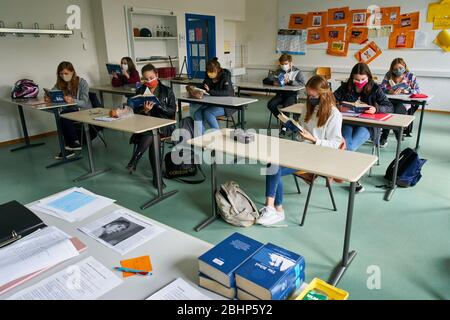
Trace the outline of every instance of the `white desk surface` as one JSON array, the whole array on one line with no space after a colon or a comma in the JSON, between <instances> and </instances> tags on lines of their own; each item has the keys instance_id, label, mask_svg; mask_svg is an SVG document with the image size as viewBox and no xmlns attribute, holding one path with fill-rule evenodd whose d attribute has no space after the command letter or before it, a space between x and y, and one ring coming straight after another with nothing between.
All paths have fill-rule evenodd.
<instances>
[{"instance_id":1,"label":"white desk surface","mask_svg":"<svg viewBox=\"0 0 450 320\"><path fill-rule=\"evenodd\" d=\"M92 109L69 113L63 114L60 116L63 118L78 122L86 123L92 125L114 130L132 133L141 133L167 126L172 124L176 124L176 120L165 119L135 114L128 118L121 119L110 122L98 121L93 119L104 116L109 116L110 109L96 108L97 109Z\"/></svg>"},{"instance_id":2,"label":"white desk surface","mask_svg":"<svg viewBox=\"0 0 450 320\"><path fill-rule=\"evenodd\" d=\"M6 98L2 97L0 100L9 103L16 105L20 105L27 108L38 110L48 110L58 108L68 107L72 106L76 106L75 102L70 104L68 103L57 103L59 104L45 102L43 96L42 98L26 99L18 99Z\"/></svg>"},{"instance_id":3,"label":"white desk surface","mask_svg":"<svg viewBox=\"0 0 450 320\"><path fill-rule=\"evenodd\" d=\"M198 263L197 258L213 246L208 243L141 215L140 218L148 219L152 223L163 227L166 231L138 248L123 256L108 248L76 229L81 227L114 211L124 207L114 204L100 211L83 221L72 224L52 216L35 212L48 226L55 226L72 236L78 238L87 245L87 250L78 256L58 266L47 271L35 278L0 296L0 300L5 299L19 291L42 280L59 271L63 270L69 266L88 257L92 256L112 271L113 267L120 266L120 261L123 260L146 255L150 255L153 271L153 276L146 278L137 276L123 279L121 273L116 273L123 281L123 283L100 298L107 300L143 300L179 277L183 278L189 283L211 298L223 300L224 298L202 288L195 286L198 282Z\"/></svg>"},{"instance_id":4,"label":"white desk surface","mask_svg":"<svg viewBox=\"0 0 450 320\"><path fill-rule=\"evenodd\" d=\"M275 91L284 91L297 92L305 89L305 87L303 86L291 86L289 85L281 87L281 86L270 85L266 85L261 82L262 83L252 82L238 82L233 85L244 90L247 89L251 90L252 89L266 90Z\"/></svg>"},{"instance_id":5,"label":"white desk surface","mask_svg":"<svg viewBox=\"0 0 450 320\"><path fill-rule=\"evenodd\" d=\"M117 94L123 94L125 95L136 94L136 88L131 86L115 87L111 85L97 85L99 86L94 86L90 87L90 90L95 90L108 93Z\"/></svg>"},{"instance_id":6,"label":"white desk surface","mask_svg":"<svg viewBox=\"0 0 450 320\"><path fill-rule=\"evenodd\" d=\"M223 129L187 141L192 145L210 150L216 150L216 152L253 160L265 163L270 163L319 175L338 179L350 182L356 182L377 162L377 157L371 155L360 153L334 149L326 147L318 146L306 143L257 134L254 142L250 144L244 144L236 142L230 138L231 129Z\"/></svg>"},{"instance_id":7,"label":"white desk surface","mask_svg":"<svg viewBox=\"0 0 450 320\"><path fill-rule=\"evenodd\" d=\"M410 98L410 94L407 94L395 95L388 94L386 95L388 99L395 99L404 101L408 102L415 101L421 102L425 101L427 102L431 101L434 97L434 95L428 95L428 98Z\"/></svg>"},{"instance_id":8,"label":"white desk surface","mask_svg":"<svg viewBox=\"0 0 450 320\"><path fill-rule=\"evenodd\" d=\"M414 121L415 117L410 115L392 114L392 117L384 121L380 121L348 116L343 116L343 121L347 123L354 123L360 125L365 125L363 124L374 126L380 126L399 127L406 128ZM295 104L293 105L280 110L287 113L291 113L300 114L301 109L303 104Z\"/></svg>"},{"instance_id":9,"label":"white desk surface","mask_svg":"<svg viewBox=\"0 0 450 320\"><path fill-rule=\"evenodd\" d=\"M184 94L176 99L180 100L178 101L187 102L197 103L201 104L204 103L214 105L218 105L226 107L237 107L246 105L257 102L259 101L257 99L253 99L237 97L225 96L214 96L204 95L203 99L190 98L187 94Z\"/></svg>"}]
</instances>

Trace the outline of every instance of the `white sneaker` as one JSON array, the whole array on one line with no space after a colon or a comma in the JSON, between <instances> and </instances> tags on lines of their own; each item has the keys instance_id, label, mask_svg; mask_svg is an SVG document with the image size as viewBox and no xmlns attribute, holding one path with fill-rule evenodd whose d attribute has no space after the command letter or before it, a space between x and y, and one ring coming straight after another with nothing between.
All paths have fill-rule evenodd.
<instances>
[{"instance_id":1,"label":"white sneaker","mask_svg":"<svg viewBox=\"0 0 450 320\"><path fill-rule=\"evenodd\" d=\"M258 212L260 212L260 216L257 221L257 224L266 225L272 225L282 221L285 219L285 215L284 211L279 212L274 208L265 206Z\"/></svg>"}]
</instances>

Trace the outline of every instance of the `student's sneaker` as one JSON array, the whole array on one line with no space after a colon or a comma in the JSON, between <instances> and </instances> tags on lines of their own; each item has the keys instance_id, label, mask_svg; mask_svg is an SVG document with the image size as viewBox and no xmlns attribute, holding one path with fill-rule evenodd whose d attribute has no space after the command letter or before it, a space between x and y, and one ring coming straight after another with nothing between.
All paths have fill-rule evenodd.
<instances>
[{"instance_id":1,"label":"student's sneaker","mask_svg":"<svg viewBox=\"0 0 450 320\"><path fill-rule=\"evenodd\" d=\"M365 190L364 186L359 183L361 182L357 182L356 185L355 192L357 193L361 193L365 191Z\"/></svg>"},{"instance_id":2,"label":"student's sneaker","mask_svg":"<svg viewBox=\"0 0 450 320\"><path fill-rule=\"evenodd\" d=\"M379 143L380 148L385 148L389 145L388 144L387 140L380 140L380 145Z\"/></svg>"},{"instance_id":3,"label":"student's sneaker","mask_svg":"<svg viewBox=\"0 0 450 320\"><path fill-rule=\"evenodd\" d=\"M279 137L281 138L285 138L287 135L287 128L284 126L283 125L280 129Z\"/></svg>"},{"instance_id":4,"label":"student's sneaker","mask_svg":"<svg viewBox=\"0 0 450 320\"><path fill-rule=\"evenodd\" d=\"M78 142L76 142L72 145L66 146L65 149L69 151L81 151L82 149L81 144Z\"/></svg>"},{"instance_id":5,"label":"student's sneaker","mask_svg":"<svg viewBox=\"0 0 450 320\"><path fill-rule=\"evenodd\" d=\"M67 152L66 153L66 158L69 159L75 157L75 152L71 151ZM61 152L59 154L55 155L54 159L55 158L57 160L63 160L63 156Z\"/></svg>"},{"instance_id":6,"label":"student's sneaker","mask_svg":"<svg viewBox=\"0 0 450 320\"><path fill-rule=\"evenodd\" d=\"M257 224L259 224L267 226L275 224L284 220L285 219L285 215L284 211L280 212L279 212L274 208L265 206L258 212L260 212L260 216L257 221Z\"/></svg>"}]
</instances>

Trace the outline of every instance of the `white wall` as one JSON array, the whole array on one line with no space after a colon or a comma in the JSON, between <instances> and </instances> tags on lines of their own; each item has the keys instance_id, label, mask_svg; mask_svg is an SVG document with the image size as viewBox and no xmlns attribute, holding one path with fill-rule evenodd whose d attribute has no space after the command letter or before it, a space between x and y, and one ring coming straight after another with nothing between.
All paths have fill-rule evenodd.
<instances>
[{"instance_id":1,"label":"white wall","mask_svg":"<svg viewBox=\"0 0 450 320\"><path fill-rule=\"evenodd\" d=\"M333 7L349 6L354 9L361 8L376 4L382 7L400 5L402 13L417 11L421 11L420 30L428 32L430 41L438 31L431 31L432 25L425 22L427 7L430 1L424 0L399 1L389 0L374 1L366 0L355 1L345 0L328 1L306 0L299 1L281 0L247 0L246 9L246 18L245 22L238 24L237 33L243 42L247 41L248 45L249 66L249 80L259 80L267 73L267 69L275 64L278 56L275 52L276 42L276 35L278 27L278 17L291 13L300 13L312 11L323 11ZM369 65L375 74L383 76L389 66L392 59L400 56L405 58L410 68L417 73L423 92L437 96L430 105L429 109L450 111L450 95L442 93L447 91L450 84L450 60L447 55L441 51L409 50L384 50L382 55ZM351 68L357 62L353 56L356 51L350 49L348 57L335 57L327 55L323 49L323 45L307 46L307 54L303 56L294 56L294 63L304 69L309 76L316 66L331 66L333 70L333 78L339 78L347 76ZM337 87L338 83L333 86Z\"/></svg>"},{"instance_id":2,"label":"white wall","mask_svg":"<svg viewBox=\"0 0 450 320\"><path fill-rule=\"evenodd\" d=\"M56 79L56 68L60 61L67 60L73 63L79 75L91 83L98 82L99 76L95 37L93 29L91 6L91 0L60 0L56 1L48 0L1 0L0 5L0 20L3 20L8 27L15 27L17 22L22 22L24 28L32 27L36 21L42 29L47 28L51 22L57 30L63 28L67 19L66 8L71 4L79 5L81 9L81 27L87 38L86 40L81 39L79 29L74 35L67 39L62 37L53 38L43 35L39 38L29 35L20 38L10 35L0 38L1 55L0 62L0 97L9 96L11 88L17 79L28 78L35 80L41 88L54 86ZM0 142L21 138L22 134L17 108L1 101L0 114ZM49 114L37 111L25 112L30 136L55 130L54 118ZM87 52L83 48L83 41L87 47Z\"/></svg>"}]
</instances>

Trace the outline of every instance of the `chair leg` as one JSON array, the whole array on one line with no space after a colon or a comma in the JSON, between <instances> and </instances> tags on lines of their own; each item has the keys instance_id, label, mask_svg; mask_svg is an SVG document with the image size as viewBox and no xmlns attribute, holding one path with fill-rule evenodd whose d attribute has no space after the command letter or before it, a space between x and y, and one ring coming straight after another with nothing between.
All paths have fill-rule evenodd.
<instances>
[{"instance_id":1,"label":"chair leg","mask_svg":"<svg viewBox=\"0 0 450 320\"><path fill-rule=\"evenodd\" d=\"M301 193L300 187L298 182L298 178L295 174L293 175L296 186L298 193L298 194L302 194Z\"/></svg>"},{"instance_id":2,"label":"chair leg","mask_svg":"<svg viewBox=\"0 0 450 320\"><path fill-rule=\"evenodd\" d=\"M272 114L272 112L270 112L269 120L268 127L268 132L270 132L271 128Z\"/></svg>"},{"instance_id":3,"label":"chair leg","mask_svg":"<svg viewBox=\"0 0 450 320\"><path fill-rule=\"evenodd\" d=\"M314 175L309 188L307 197L303 213L302 219L300 225L301 226L303 226L305 221L306 216L312 191L314 184L314 183L316 176Z\"/></svg>"},{"instance_id":4,"label":"chair leg","mask_svg":"<svg viewBox=\"0 0 450 320\"><path fill-rule=\"evenodd\" d=\"M237 130L237 126L233 115L232 114L231 118L233 125L234 129Z\"/></svg>"},{"instance_id":5,"label":"chair leg","mask_svg":"<svg viewBox=\"0 0 450 320\"><path fill-rule=\"evenodd\" d=\"M329 191L330 196L332 203L333 207L333 211L337 211L337 208L334 197L332 190L331 185L328 178L324 178L326 179L326 185Z\"/></svg>"},{"instance_id":6,"label":"chair leg","mask_svg":"<svg viewBox=\"0 0 450 320\"><path fill-rule=\"evenodd\" d=\"M378 158L377 163L378 167L380 164L380 148L379 143L376 147L377 156Z\"/></svg>"}]
</instances>

